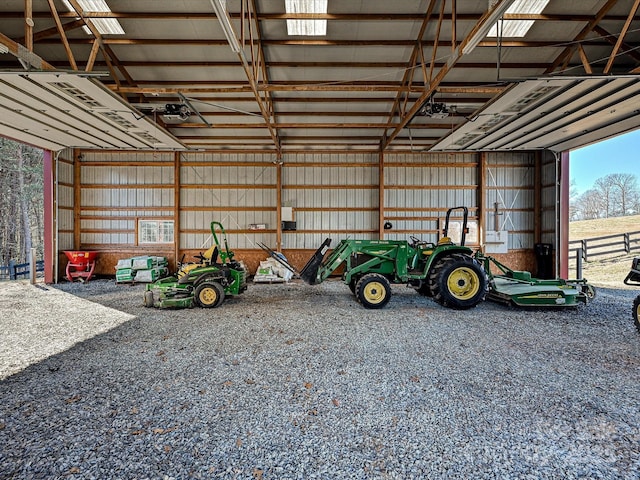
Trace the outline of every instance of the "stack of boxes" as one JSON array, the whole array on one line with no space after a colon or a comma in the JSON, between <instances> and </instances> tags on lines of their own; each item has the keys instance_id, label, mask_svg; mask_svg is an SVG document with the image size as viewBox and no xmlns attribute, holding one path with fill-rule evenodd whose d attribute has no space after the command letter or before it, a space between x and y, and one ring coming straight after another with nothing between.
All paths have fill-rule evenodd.
<instances>
[{"instance_id":1,"label":"stack of boxes","mask_svg":"<svg viewBox=\"0 0 640 480\"><path fill-rule=\"evenodd\" d=\"M146 283L153 282L168 275L168 261L166 257L154 256L138 256L119 260L116 266L116 283L144 282Z\"/></svg>"}]
</instances>

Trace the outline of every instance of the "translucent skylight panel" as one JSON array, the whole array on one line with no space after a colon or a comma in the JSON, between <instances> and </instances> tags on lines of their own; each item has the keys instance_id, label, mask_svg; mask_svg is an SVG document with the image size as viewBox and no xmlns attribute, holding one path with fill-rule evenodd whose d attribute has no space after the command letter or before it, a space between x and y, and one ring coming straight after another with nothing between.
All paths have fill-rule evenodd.
<instances>
[{"instance_id":1,"label":"translucent skylight panel","mask_svg":"<svg viewBox=\"0 0 640 480\"><path fill-rule=\"evenodd\" d=\"M487 36L492 37L523 38L534 23L534 20L501 20L492 27ZM549 0L517 0L506 10L505 14L540 14L549 2Z\"/></svg>"},{"instance_id":2,"label":"translucent skylight panel","mask_svg":"<svg viewBox=\"0 0 640 480\"><path fill-rule=\"evenodd\" d=\"M305 36L326 36L327 23L326 19L315 20L313 19L287 19L287 29L288 35ZM285 4L286 12L296 14L327 14L327 8L328 0L285 0Z\"/></svg>"},{"instance_id":3,"label":"translucent skylight panel","mask_svg":"<svg viewBox=\"0 0 640 480\"><path fill-rule=\"evenodd\" d=\"M101 35L120 35L125 33L121 25L116 18L94 18L90 20ZM105 0L77 0L83 11L88 12L111 12L111 11ZM70 12L76 12L68 0L62 0ZM83 28L87 34L91 34L89 28L85 26Z\"/></svg>"}]
</instances>

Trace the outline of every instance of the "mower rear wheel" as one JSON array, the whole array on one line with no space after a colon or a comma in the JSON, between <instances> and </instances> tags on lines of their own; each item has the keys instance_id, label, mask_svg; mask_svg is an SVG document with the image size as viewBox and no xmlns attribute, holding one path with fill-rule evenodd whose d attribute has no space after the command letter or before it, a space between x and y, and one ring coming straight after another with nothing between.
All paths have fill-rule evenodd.
<instances>
[{"instance_id":1,"label":"mower rear wheel","mask_svg":"<svg viewBox=\"0 0 640 480\"><path fill-rule=\"evenodd\" d=\"M223 287L218 282L204 282L196 287L195 292L195 299L198 305L204 308L212 308L216 307L223 302L225 295Z\"/></svg>"},{"instance_id":2,"label":"mower rear wheel","mask_svg":"<svg viewBox=\"0 0 640 480\"><path fill-rule=\"evenodd\" d=\"M640 319L639 321L640 313L640 296L639 294L634 301L633 312L633 316L635 325L639 332L640 332Z\"/></svg>"},{"instance_id":3,"label":"mower rear wheel","mask_svg":"<svg viewBox=\"0 0 640 480\"><path fill-rule=\"evenodd\" d=\"M154 305L154 296L152 291L146 291L145 290L144 295L143 303L145 307L153 307Z\"/></svg>"},{"instance_id":4,"label":"mower rear wheel","mask_svg":"<svg viewBox=\"0 0 640 480\"><path fill-rule=\"evenodd\" d=\"M472 308L485 299L488 287L488 281L486 273L480 264L470 256L459 254L455 254L439 260L432 270L429 276L429 287L434 299L443 306L459 310Z\"/></svg>"},{"instance_id":5,"label":"mower rear wheel","mask_svg":"<svg viewBox=\"0 0 640 480\"><path fill-rule=\"evenodd\" d=\"M391 295L391 290L389 281L383 275L372 273L363 276L357 283L355 289L355 294L358 300L365 308L372 309L379 309L384 307L389 302Z\"/></svg>"}]
</instances>

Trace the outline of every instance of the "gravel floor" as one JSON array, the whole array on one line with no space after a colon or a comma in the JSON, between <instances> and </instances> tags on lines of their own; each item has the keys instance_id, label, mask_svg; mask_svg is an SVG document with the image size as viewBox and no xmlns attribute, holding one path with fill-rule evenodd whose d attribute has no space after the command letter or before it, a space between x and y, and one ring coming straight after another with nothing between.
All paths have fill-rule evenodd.
<instances>
[{"instance_id":1,"label":"gravel floor","mask_svg":"<svg viewBox=\"0 0 640 480\"><path fill-rule=\"evenodd\" d=\"M16 283L0 284L0 325L2 329L0 397L0 478L76 478L163 479L176 478L303 479L515 478L520 479L638 479L640 475L640 337L630 316L635 291L600 289L593 304L567 310L520 310L490 303L462 312L445 309L399 285L389 305L381 311L364 310L341 282L332 281L313 287L301 283L250 286L248 291L215 309L157 310L141 307L143 286L116 285L113 281L99 280L86 285L65 283L55 288Z\"/></svg>"}]
</instances>

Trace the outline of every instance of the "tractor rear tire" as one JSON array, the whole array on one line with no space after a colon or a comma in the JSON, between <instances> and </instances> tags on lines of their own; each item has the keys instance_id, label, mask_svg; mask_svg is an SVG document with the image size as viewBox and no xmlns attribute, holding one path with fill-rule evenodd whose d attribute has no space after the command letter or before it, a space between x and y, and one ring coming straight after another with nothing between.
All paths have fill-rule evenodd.
<instances>
[{"instance_id":1,"label":"tractor rear tire","mask_svg":"<svg viewBox=\"0 0 640 480\"><path fill-rule=\"evenodd\" d=\"M640 319L639 321L640 313L640 295L639 295L635 298L633 308L633 316L635 325L639 332L640 332Z\"/></svg>"},{"instance_id":2,"label":"tractor rear tire","mask_svg":"<svg viewBox=\"0 0 640 480\"><path fill-rule=\"evenodd\" d=\"M355 289L355 294L358 300L365 308L372 309L379 309L384 307L389 302L391 295L391 290L389 281L384 276L374 273L363 275L357 283Z\"/></svg>"},{"instance_id":3,"label":"tractor rear tire","mask_svg":"<svg viewBox=\"0 0 640 480\"><path fill-rule=\"evenodd\" d=\"M429 288L435 301L444 306L449 308L461 310L472 308L485 299L488 289L488 280L487 275L481 265L473 258L467 255L455 254L440 259L432 269L429 276Z\"/></svg>"},{"instance_id":4,"label":"tractor rear tire","mask_svg":"<svg viewBox=\"0 0 640 480\"><path fill-rule=\"evenodd\" d=\"M195 300L198 305L204 308L212 308L216 307L223 302L225 295L223 287L218 282L204 282L197 286L195 290Z\"/></svg>"}]
</instances>

